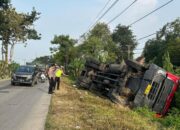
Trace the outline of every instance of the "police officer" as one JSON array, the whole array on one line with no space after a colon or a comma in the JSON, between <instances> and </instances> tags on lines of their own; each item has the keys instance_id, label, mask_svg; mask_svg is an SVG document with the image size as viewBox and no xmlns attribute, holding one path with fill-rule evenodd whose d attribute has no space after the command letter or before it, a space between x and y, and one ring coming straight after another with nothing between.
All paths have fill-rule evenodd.
<instances>
[{"instance_id":1,"label":"police officer","mask_svg":"<svg viewBox=\"0 0 180 130\"><path fill-rule=\"evenodd\" d=\"M57 86L57 90L59 90L61 77L64 73L63 70L63 66L59 67L60 66L56 66L55 79L56 85L54 86Z\"/></svg>"},{"instance_id":2,"label":"police officer","mask_svg":"<svg viewBox=\"0 0 180 130\"><path fill-rule=\"evenodd\" d=\"M56 69L55 64L52 64L48 71L49 87L49 92L47 93L52 94L53 92L53 88L54 88L56 84L55 79L55 73Z\"/></svg>"}]
</instances>

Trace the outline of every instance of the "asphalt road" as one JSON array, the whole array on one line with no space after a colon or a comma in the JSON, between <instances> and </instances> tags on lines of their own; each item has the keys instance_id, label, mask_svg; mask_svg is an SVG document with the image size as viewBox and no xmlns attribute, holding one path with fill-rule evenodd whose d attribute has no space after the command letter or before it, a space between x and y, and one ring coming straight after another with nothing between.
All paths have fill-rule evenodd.
<instances>
[{"instance_id":1,"label":"asphalt road","mask_svg":"<svg viewBox=\"0 0 180 130\"><path fill-rule=\"evenodd\" d=\"M51 96L47 93L48 91L48 84L46 83L39 83L33 87L27 86L11 86L9 81L5 80L7 81L0 81L0 130L44 130L44 126L50 102Z\"/></svg>"}]
</instances>

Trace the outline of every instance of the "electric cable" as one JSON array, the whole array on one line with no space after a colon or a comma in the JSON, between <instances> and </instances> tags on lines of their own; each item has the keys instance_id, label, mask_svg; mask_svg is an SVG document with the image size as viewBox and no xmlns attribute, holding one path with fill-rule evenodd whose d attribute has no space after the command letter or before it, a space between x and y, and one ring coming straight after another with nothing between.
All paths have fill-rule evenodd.
<instances>
[{"instance_id":1,"label":"electric cable","mask_svg":"<svg viewBox=\"0 0 180 130\"><path fill-rule=\"evenodd\" d=\"M112 19L108 22L108 24L112 23L114 21L124 13L134 4L138 1L136 0L135 0L122 11Z\"/></svg>"}]
</instances>

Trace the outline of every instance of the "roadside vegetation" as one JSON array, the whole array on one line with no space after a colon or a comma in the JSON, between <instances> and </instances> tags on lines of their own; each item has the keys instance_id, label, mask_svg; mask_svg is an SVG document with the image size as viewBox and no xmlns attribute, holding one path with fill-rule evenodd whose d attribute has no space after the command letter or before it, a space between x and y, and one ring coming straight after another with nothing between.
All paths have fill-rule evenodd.
<instances>
[{"instance_id":1,"label":"roadside vegetation","mask_svg":"<svg viewBox=\"0 0 180 130\"><path fill-rule=\"evenodd\" d=\"M101 130L114 129L122 129L127 130L125 129L136 130L147 130L172 129L170 130L176 129L173 127L165 127L155 120L154 113L147 110L146 111L142 110L143 108L133 111L129 107L125 106L118 105L113 103L104 97L100 96L101 95L96 95L90 92L73 87L73 82L67 78L63 78L61 86L60 91L55 92L52 97L51 104L47 118L45 128L47 130L56 130L77 129L88 130L92 129L93 130L97 129Z\"/></svg>"},{"instance_id":2,"label":"roadside vegetation","mask_svg":"<svg viewBox=\"0 0 180 130\"><path fill-rule=\"evenodd\" d=\"M5 79L10 78L10 77L13 71L14 72L19 66L19 64L18 64L14 62L13 62L7 66L7 64L5 62L1 61L0 62L0 80L3 79Z\"/></svg>"},{"instance_id":3,"label":"roadside vegetation","mask_svg":"<svg viewBox=\"0 0 180 130\"><path fill-rule=\"evenodd\" d=\"M115 105L105 98L98 95L95 95L89 92L72 87L72 81L65 78L60 91L55 93L52 97L50 109L46 124L46 130L63 129L146 129L180 129L180 91L177 92L175 98L175 102L167 116L161 119L157 119L152 116L155 114L146 108L140 108L133 111L126 107ZM112 32L106 23L98 23L92 30L82 36L79 41L67 35L59 34L54 36L51 42L52 46L50 49L52 53L52 56L46 56L35 59L34 62L41 64L46 64L54 62L65 67L65 71L71 79L75 80L80 74L84 63L87 58L93 58L104 63L119 63L123 60L134 58L134 50L137 49L138 41L130 27L118 24ZM11 4L10 0L0 0L0 36L2 61L0 61L0 79L8 78L11 74L19 65L13 62L13 52L16 44L22 44L26 45L27 40L38 40L42 37L36 30L34 24L40 17L40 13L33 8L30 13L17 12L15 7ZM157 31L155 38L149 39L146 43L141 56L145 58L145 64L154 63L162 67L166 70L180 76L180 18L178 18L173 21L164 25L161 29Z\"/></svg>"},{"instance_id":4,"label":"roadside vegetation","mask_svg":"<svg viewBox=\"0 0 180 130\"><path fill-rule=\"evenodd\" d=\"M89 92L72 87L72 84L66 79L63 83L60 92L55 93L52 97L51 105L46 124L46 130L57 129L152 129L150 130L169 129L176 130L180 129L180 106L179 108L180 100L180 91L176 93L175 99L170 111L164 118L155 118L155 113L145 107L131 110L126 106L120 106L112 103L108 100L106 98L95 95ZM52 52L54 61L59 64L65 66L65 71L69 74L71 79L76 79L79 75L87 58L93 58L101 62L108 63L114 62L118 63L129 58L133 58L133 52L136 47L138 42L133 34L132 30L128 27L119 24L112 33L105 23L99 23L87 34L82 36L82 42L80 44L74 39L67 35L56 35L51 42L53 47L50 49ZM180 76L179 66L180 66L180 29L180 20L178 17L176 20L163 26L157 33L156 37L147 41L144 49L142 55L145 59L145 64L154 63L162 67L166 70ZM130 49L128 46L131 42Z\"/></svg>"},{"instance_id":5,"label":"roadside vegetation","mask_svg":"<svg viewBox=\"0 0 180 130\"><path fill-rule=\"evenodd\" d=\"M35 30L34 26L34 22L38 20L39 18L40 13L38 12L33 8L31 12L29 13L17 12L15 7L11 4L11 0L1 0L0 3L0 42L2 43L1 46L1 55L2 57L0 63L0 79L8 78L17 66L19 64L17 64L13 62L14 48L16 45L17 44L24 44L26 47L27 41L28 40L39 40L41 37L41 35Z\"/></svg>"}]
</instances>

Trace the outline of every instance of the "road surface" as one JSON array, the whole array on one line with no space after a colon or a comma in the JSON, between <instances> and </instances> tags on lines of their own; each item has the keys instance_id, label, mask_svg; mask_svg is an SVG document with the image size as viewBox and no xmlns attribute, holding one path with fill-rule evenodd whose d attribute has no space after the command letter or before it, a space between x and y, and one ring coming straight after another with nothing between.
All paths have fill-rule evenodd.
<instances>
[{"instance_id":1,"label":"road surface","mask_svg":"<svg viewBox=\"0 0 180 130\"><path fill-rule=\"evenodd\" d=\"M0 81L0 130L44 130L44 126L46 118L46 116L48 112L48 108L50 103L51 95L48 94L48 84L46 83L37 83L39 84L34 86L36 87L24 86L12 86L10 85L10 81L6 80L7 81Z\"/></svg>"}]
</instances>

